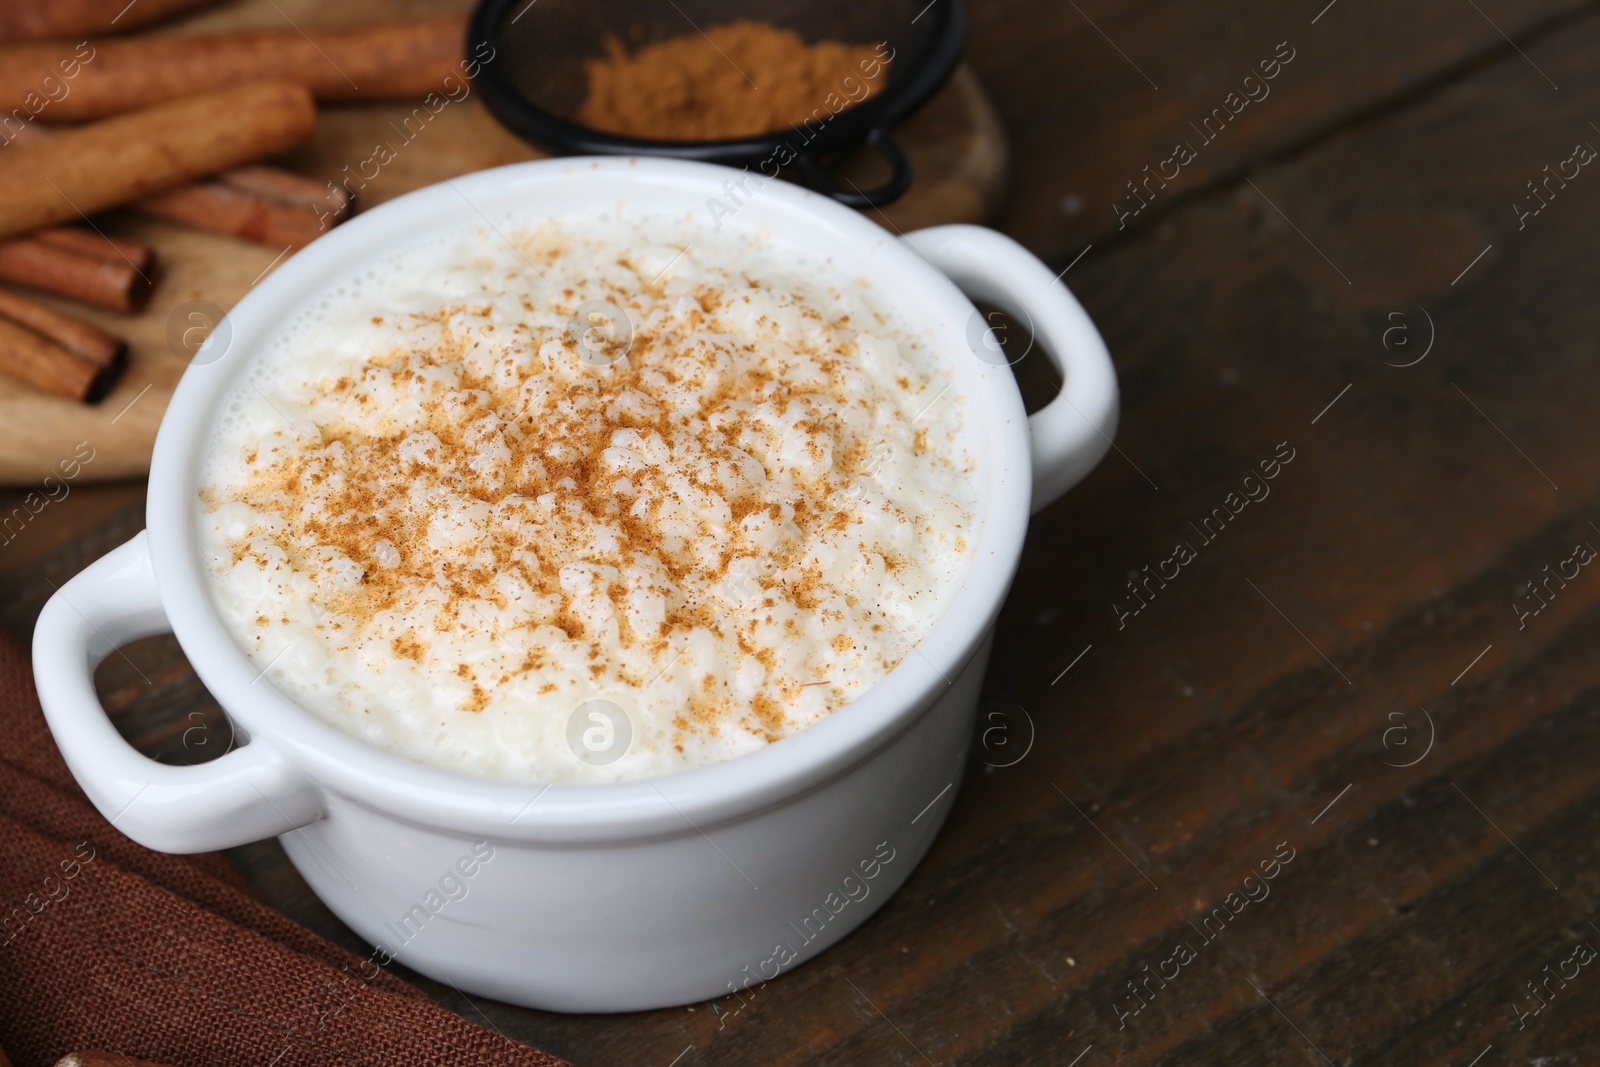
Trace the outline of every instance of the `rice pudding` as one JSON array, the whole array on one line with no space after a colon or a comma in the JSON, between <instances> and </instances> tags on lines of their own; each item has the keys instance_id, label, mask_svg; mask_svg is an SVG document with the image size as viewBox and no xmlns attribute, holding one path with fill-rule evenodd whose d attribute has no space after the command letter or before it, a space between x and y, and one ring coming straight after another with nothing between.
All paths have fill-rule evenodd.
<instances>
[{"instance_id":1,"label":"rice pudding","mask_svg":"<svg viewBox=\"0 0 1600 1067\"><path fill-rule=\"evenodd\" d=\"M326 294L256 353L220 411L201 469L197 516L212 598L231 633L271 682L311 712L362 740L422 763L477 777L522 782L606 782L659 776L736 757L800 730L835 711L895 668L937 620L968 565L977 510L975 464L958 441L962 407L947 365L847 267L746 235L714 234L687 221L618 217L544 220L521 229L471 228L419 242ZM584 750L597 737L608 747L602 760Z\"/></svg>"}]
</instances>

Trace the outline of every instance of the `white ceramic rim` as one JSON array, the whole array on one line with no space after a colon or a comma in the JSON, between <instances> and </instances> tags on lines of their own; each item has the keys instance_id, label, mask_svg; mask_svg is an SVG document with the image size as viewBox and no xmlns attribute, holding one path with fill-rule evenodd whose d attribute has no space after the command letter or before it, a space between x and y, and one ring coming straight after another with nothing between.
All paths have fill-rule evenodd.
<instances>
[{"instance_id":1,"label":"white ceramic rim","mask_svg":"<svg viewBox=\"0 0 1600 1067\"><path fill-rule=\"evenodd\" d=\"M602 785L519 784L480 779L415 763L350 736L301 707L274 686L255 684L259 670L230 636L208 593L194 524L199 457L219 401L247 361L252 347L311 299L374 260L441 228L485 223L512 210L523 220L541 185L623 173L644 193L663 186L719 197L731 171L712 165L672 160L580 157L523 163L482 171L409 193L356 216L283 263L228 312L232 336L228 351L213 363L190 366L176 389L155 442L148 485L147 524L152 562L171 627L197 674L245 736L274 749L323 789L422 826L505 839L579 842L687 832L753 812L813 788L869 757L911 725L965 665L997 615L1020 555L1029 513L1032 474L1028 421L1011 372L971 356L965 331L974 306L961 291L892 233L828 198L779 180L761 188L759 217L781 243L784 233L775 220L828 232L839 255L876 259L864 273L910 321L928 327L956 376L956 395L965 396L963 440L980 466L980 530L968 569L937 623L900 665L844 708L789 737L728 761L657 778Z\"/></svg>"}]
</instances>

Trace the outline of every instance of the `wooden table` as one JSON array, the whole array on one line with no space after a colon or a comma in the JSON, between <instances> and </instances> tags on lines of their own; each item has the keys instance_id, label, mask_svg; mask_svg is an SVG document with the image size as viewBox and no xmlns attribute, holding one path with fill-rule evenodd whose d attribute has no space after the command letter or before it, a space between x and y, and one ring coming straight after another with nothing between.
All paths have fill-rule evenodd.
<instances>
[{"instance_id":1,"label":"wooden table","mask_svg":"<svg viewBox=\"0 0 1600 1067\"><path fill-rule=\"evenodd\" d=\"M1582 569L1535 600L1527 588L1600 539L1600 420L1592 415L1600 352L1600 175L1571 160L1576 144L1600 145L1600 5L1569 0L1421 0L1406 4L1240 1L1225 11L1166 0L1001 1L974 5L970 57L1006 117L1017 160L1003 226L1059 268L1102 329L1121 374L1124 409L1117 450L1070 496L1037 517L1000 628L985 693L1005 730L980 741L939 843L897 897L845 943L765 988L722 1027L707 1005L619 1017L562 1017L466 999L418 980L450 1008L582 1064L1430 1064L1593 1063L1600 1059L1600 976L1569 962L1579 941L1600 945L1600 656L1600 574ZM24 639L50 588L142 526L141 484L73 489L0 550L3 625ZM104 666L100 683L128 735L169 760L225 743L225 724L170 640L150 640ZM330 938L360 947L307 892L275 843L234 853L266 897ZM1271 482L1245 479L1263 461L1293 453ZM1029 393L1048 395L1035 358L1022 362ZM1180 541L1195 553L1172 577Z\"/></svg>"}]
</instances>

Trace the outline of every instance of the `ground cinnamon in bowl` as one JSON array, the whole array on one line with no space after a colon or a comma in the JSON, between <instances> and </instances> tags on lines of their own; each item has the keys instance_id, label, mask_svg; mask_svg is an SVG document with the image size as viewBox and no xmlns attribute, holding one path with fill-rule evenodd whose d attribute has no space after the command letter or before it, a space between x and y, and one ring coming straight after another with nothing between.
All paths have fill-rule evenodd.
<instances>
[{"instance_id":1,"label":"ground cinnamon in bowl","mask_svg":"<svg viewBox=\"0 0 1600 1067\"><path fill-rule=\"evenodd\" d=\"M585 62L589 93L576 117L593 130L668 141L723 140L759 135L825 117L870 98L886 84L888 62L881 47L826 40L808 44L797 32L759 21L740 20L643 46L633 53L615 36L605 38L606 57Z\"/></svg>"}]
</instances>

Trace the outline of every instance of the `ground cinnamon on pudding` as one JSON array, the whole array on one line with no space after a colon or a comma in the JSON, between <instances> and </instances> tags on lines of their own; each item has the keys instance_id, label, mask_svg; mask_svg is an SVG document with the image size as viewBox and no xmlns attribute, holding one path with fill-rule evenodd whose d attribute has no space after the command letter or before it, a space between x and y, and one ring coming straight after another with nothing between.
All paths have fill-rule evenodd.
<instances>
[{"instance_id":1,"label":"ground cinnamon on pudding","mask_svg":"<svg viewBox=\"0 0 1600 1067\"><path fill-rule=\"evenodd\" d=\"M828 40L808 44L798 33L759 21L739 20L641 47L631 57L624 43L612 35L605 39L606 58L585 62L589 93L577 116L582 123L603 131L662 140L721 140L756 135L825 118L872 96L885 85L889 51L884 46L852 44Z\"/></svg>"},{"instance_id":2,"label":"ground cinnamon on pudding","mask_svg":"<svg viewBox=\"0 0 1600 1067\"><path fill-rule=\"evenodd\" d=\"M216 604L262 677L338 728L421 763L503 781L632 781L731 759L818 723L893 671L943 615L966 570L982 488L961 435L966 405L942 356L878 289L839 263L764 235L717 234L701 222L634 210L460 229L426 240L330 288L330 298L293 318L218 410L217 439L206 460L199 519ZM630 725L616 762L589 764L573 732L599 700ZM596 325L597 305L629 326L624 340Z\"/></svg>"}]
</instances>

